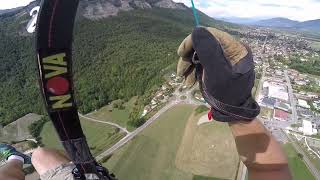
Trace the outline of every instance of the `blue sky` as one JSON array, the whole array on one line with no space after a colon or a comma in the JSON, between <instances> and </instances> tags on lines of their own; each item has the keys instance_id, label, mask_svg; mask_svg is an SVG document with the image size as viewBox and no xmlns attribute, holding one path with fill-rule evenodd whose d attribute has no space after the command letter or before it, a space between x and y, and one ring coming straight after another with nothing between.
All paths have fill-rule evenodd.
<instances>
[{"instance_id":1,"label":"blue sky","mask_svg":"<svg viewBox=\"0 0 320 180\"><path fill-rule=\"evenodd\" d=\"M320 19L320 0L194 0L196 7L207 14L212 17L242 17L247 18L258 17L262 18L277 17L284 17L300 21L316 19ZM0 9L7 9L26 5L33 0L0 0ZM172 0L178 2L184 2L187 6L191 6L190 0Z\"/></svg>"},{"instance_id":2,"label":"blue sky","mask_svg":"<svg viewBox=\"0 0 320 180\"><path fill-rule=\"evenodd\" d=\"M303 21L307 20L320 19L320 0L194 0L197 7L199 9L212 17L238 17L249 18L256 17L261 18L280 17L284 17L289 18L295 20ZM191 6L190 0L172 0L178 2L182 2L189 6Z\"/></svg>"}]
</instances>

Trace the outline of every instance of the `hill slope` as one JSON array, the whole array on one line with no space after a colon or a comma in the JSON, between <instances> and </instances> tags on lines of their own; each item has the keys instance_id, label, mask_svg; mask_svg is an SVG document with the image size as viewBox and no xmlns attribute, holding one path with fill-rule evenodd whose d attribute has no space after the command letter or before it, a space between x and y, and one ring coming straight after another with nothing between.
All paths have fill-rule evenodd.
<instances>
[{"instance_id":1,"label":"hill slope","mask_svg":"<svg viewBox=\"0 0 320 180\"><path fill-rule=\"evenodd\" d=\"M307 31L313 31L315 32L320 30L320 19L307 21L302 22L296 21L291 20L286 18L275 18L271 19L263 20L252 23L254 25L262 26L266 27L285 28L290 30Z\"/></svg>"},{"instance_id":2,"label":"hill slope","mask_svg":"<svg viewBox=\"0 0 320 180\"><path fill-rule=\"evenodd\" d=\"M182 39L192 31L194 24L193 15L190 9L155 8L149 9L138 9L127 12L120 11L118 16L97 19L93 21L85 17L81 10L75 26L74 51L74 75L78 104L81 112L86 113L98 108L113 100L121 98L127 100L136 95L141 96L139 103L142 104L150 95L152 88L162 83L163 70L169 66L176 63L176 49ZM32 6L25 7L21 11L0 16L0 47L1 51L0 58L0 102L0 124L5 125L26 114L32 112L44 114L43 105L37 83L36 60L35 58L33 36L25 34L25 27L30 17L26 12L38 3L33 1ZM206 26L212 25L222 28L229 25L219 21L215 21L201 13L201 23Z\"/></svg>"},{"instance_id":3,"label":"hill slope","mask_svg":"<svg viewBox=\"0 0 320 180\"><path fill-rule=\"evenodd\" d=\"M286 18L273 18L271 19L263 20L253 23L256 25L272 27L293 27L299 23L298 21L294 21Z\"/></svg>"},{"instance_id":4,"label":"hill slope","mask_svg":"<svg viewBox=\"0 0 320 180\"><path fill-rule=\"evenodd\" d=\"M314 31L320 31L320 19L316 19L318 20L314 20L302 22L296 25L295 28L303 30Z\"/></svg>"}]
</instances>

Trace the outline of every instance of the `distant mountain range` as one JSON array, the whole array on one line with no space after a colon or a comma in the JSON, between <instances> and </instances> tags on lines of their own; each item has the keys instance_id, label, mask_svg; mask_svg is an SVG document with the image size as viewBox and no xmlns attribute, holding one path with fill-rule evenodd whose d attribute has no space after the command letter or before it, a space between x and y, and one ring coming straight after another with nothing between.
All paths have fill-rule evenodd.
<instances>
[{"instance_id":1,"label":"distant mountain range","mask_svg":"<svg viewBox=\"0 0 320 180\"><path fill-rule=\"evenodd\" d=\"M231 17L233 18L223 18L224 21L226 21L239 24L252 25L265 27L278 28L300 31L320 31L320 19L307 21L302 22L298 21L291 20L287 18L273 18L269 19L259 20L252 18L237 18Z\"/></svg>"},{"instance_id":2,"label":"distant mountain range","mask_svg":"<svg viewBox=\"0 0 320 180\"><path fill-rule=\"evenodd\" d=\"M254 23L258 21L266 19L267 18L249 18L233 17L224 17L222 18L217 18L217 19L227 22L238 24L242 24L246 25Z\"/></svg>"},{"instance_id":3,"label":"distant mountain range","mask_svg":"<svg viewBox=\"0 0 320 180\"><path fill-rule=\"evenodd\" d=\"M296 21L285 18L273 18L271 19L262 20L255 22L252 23L252 24L260 26L273 27L289 28L293 27L301 22L297 21Z\"/></svg>"}]
</instances>

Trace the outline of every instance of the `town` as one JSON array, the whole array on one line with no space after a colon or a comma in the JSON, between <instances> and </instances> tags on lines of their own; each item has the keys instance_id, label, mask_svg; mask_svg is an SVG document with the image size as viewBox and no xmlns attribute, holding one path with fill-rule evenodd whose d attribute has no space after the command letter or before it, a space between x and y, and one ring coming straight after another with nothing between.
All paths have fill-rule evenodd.
<instances>
[{"instance_id":1,"label":"town","mask_svg":"<svg viewBox=\"0 0 320 180\"><path fill-rule=\"evenodd\" d=\"M319 56L319 51L311 47L312 42L305 39L300 35L295 36L291 34L275 32L268 29L261 29L257 28L250 31L244 31L244 37L244 41L249 44L254 54L254 59L256 66L256 88L253 93L261 107L261 111L259 118L265 126L276 138L279 142L283 143L290 142L315 177L319 177L320 149L320 137L318 133L320 128L319 93L318 89L320 78L317 74L304 67L310 65L314 70Z\"/></svg>"}]
</instances>

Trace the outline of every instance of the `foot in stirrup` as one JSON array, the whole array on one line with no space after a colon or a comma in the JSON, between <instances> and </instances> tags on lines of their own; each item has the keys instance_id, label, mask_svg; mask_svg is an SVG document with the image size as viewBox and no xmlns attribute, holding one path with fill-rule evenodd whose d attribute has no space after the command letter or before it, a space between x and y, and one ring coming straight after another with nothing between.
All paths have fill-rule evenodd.
<instances>
[{"instance_id":1,"label":"foot in stirrup","mask_svg":"<svg viewBox=\"0 0 320 180\"><path fill-rule=\"evenodd\" d=\"M20 157L24 159L24 164L31 164L31 157L20 152L16 150L13 146L6 144L0 144L0 157L2 157L7 160L10 156L15 155Z\"/></svg>"}]
</instances>

